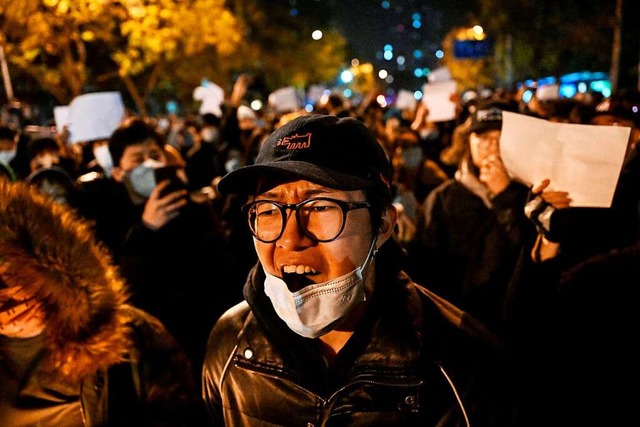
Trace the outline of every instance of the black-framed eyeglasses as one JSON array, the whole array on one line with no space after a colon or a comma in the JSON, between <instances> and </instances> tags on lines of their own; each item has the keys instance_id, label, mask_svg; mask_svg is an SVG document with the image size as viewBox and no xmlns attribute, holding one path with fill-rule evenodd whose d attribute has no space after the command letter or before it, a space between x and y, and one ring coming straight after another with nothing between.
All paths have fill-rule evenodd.
<instances>
[{"instance_id":1,"label":"black-framed eyeglasses","mask_svg":"<svg viewBox=\"0 0 640 427\"><path fill-rule=\"evenodd\" d=\"M329 242L337 238L342 232L345 226L347 213L352 210L371 207L371 202L350 202L323 197L318 197L305 200L296 204L283 204L268 200L258 200L242 206L243 211L247 216L250 230L254 237L264 243L273 243L281 237L285 229L287 217L287 210L294 210L297 222L302 232L315 242Z\"/></svg>"}]
</instances>

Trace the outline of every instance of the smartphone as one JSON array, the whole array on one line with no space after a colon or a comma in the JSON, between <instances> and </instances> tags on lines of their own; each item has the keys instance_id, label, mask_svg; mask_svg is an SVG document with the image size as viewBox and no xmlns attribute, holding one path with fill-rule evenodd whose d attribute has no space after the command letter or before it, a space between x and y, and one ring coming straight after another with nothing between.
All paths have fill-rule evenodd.
<instances>
[{"instance_id":1,"label":"smartphone","mask_svg":"<svg viewBox=\"0 0 640 427\"><path fill-rule=\"evenodd\" d=\"M164 167L156 168L154 172L155 174L156 185L163 181L169 180L169 184L163 191L161 195L162 196L182 189L186 189L186 183L184 182L178 177L177 172L178 168L175 166L162 166Z\"/></svg>"}]
</instances>

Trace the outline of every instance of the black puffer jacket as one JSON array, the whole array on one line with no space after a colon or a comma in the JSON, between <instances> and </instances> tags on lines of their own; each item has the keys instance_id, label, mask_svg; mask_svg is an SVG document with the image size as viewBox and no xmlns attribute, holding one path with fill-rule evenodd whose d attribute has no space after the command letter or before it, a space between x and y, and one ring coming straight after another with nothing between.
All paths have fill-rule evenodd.
<instances>
[{"instance_id":1,"label":"black puffer jacket","mask_svg":"<svg viewBox=\"0 0 640 427\"><path fill-rule=\"evenodd\" d=\"M415 284L389 260L385 261L381 250L378 261L376 288L366 319L339 354L334 366L328 370L316 346L318 342L295 335L277 316L263 290L264 273L259 265L253 270L245 287L245 301L226 312L214 328L210 337L203 375L205 401L216 425L235 426L495 426L508 425L510 406L504 394L504 378L497 368L500 347L480 324L444 300Z\"/></svg>"},{"instance_id":2,"label":"black puffer jacket","mask_svg":"<svg viewBox=\"0 0 640 427\"><path fill-rule=\"evenodd\" d=\"M42 425L42 419L51 422L50 414L58 407L70 408L78 402L79 414L64 419L81 419L85 426L127 425L168 426L202 425L203 410L188 360L173 338L157 319L127 303L127 289L106 252L95 243L88 224L82 221L67 206L54 202L23 182L13 183L0 179L0 286L12 287L19 286L42 303L45 324L37 354L18 361L10 353L19 339L0 336L0 378L11 379L15 395L8 396L6 388L0 395L0 425ZM29 366L18 379L8 366Z\"/></svg>"}]
</instances>

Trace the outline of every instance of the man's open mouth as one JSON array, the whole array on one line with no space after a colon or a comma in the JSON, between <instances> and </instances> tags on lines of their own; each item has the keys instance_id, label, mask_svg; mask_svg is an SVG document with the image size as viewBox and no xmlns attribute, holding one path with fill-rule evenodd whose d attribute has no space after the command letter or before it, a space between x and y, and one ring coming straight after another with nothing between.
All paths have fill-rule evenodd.
<instances>
[{"instance_id":1,"label":"man's open mouth","mask_svg":"<svg viewBox=\"0 0 640 427\"><path fill-rule=\"evenodd\" d=\"M305 287L314 283L316 283L310 278L318 273L316 270L310 267L301 265L293 266L295 265L288 265L283 268L282 277L291 292L296 292Z\"/></svg>"}]
</instances>

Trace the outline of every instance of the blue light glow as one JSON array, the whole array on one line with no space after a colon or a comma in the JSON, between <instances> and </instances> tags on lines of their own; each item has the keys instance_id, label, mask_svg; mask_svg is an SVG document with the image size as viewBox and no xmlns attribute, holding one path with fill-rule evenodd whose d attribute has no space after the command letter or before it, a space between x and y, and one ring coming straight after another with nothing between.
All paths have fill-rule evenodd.
<instances>
[{"instance_id":1,"label":"blue light glow","mask_svg":"<svg viewBox=\"0 0 640 427\"><path fill-rule=\"evenodd\" d=\"M580 81L589 80L608 80L609 77L607 73L601 72L595 72L581 71L583 72L578 72L566 74L560 77L560 83L576 83Z\"/></svg>"},{"instance_id":2,"label":"blue light glow","mask_svg":"<svg viewBox=\"0 0 640 427\"><path fill-rule=\"evenodd\" d=\"M571 84L561 84L559 88L559 92L560 96L568 98L572 98L577 93L575 85Z\"/></svg>"},{"instance_id":3,"label":"blue light glow","mask_svg":"<svg viewBox=\"0 0 640 427\"><path fill-rule=\"evenodd\" d=\"M530 102L533 96L533 91L528 89L524 91L522 95L522 101L526 103Z\"/></svg>"},{"instance_id":4,"label":"blue light glow","mask_svg":"<svg viewBox=\"0 0 640 427\"><path fill-rule=\"evenodd\" d=\"M556 82L556 78L553 76L548 76L550 77L545 77L538 80L538 85L541 86L553 84L557 83Z\"/></svg>"},{"instance_id":5,"label":"blue light glow","mask_svg":"<svg viewBox=\"0 0 640 427\"><path fill-rule=\"evenodd\" d=\"M172 114L176 114L178 111L178 106L177 102L173 101L168 101L166 104L166 109L167 113Z\"/></svg>"},{"instance_id":6,"label":"blue light glow","mask_svg":"<svg viewBox=\"0 0 640 427\"><path fill-rule=\"evenodd\" d=\"M610 96L612 90L612 86L610 81L608 80L595 80L597 81L592 81L589 85L590 90L601 93L606 97Z\"/></svg>"}]
</instances>

